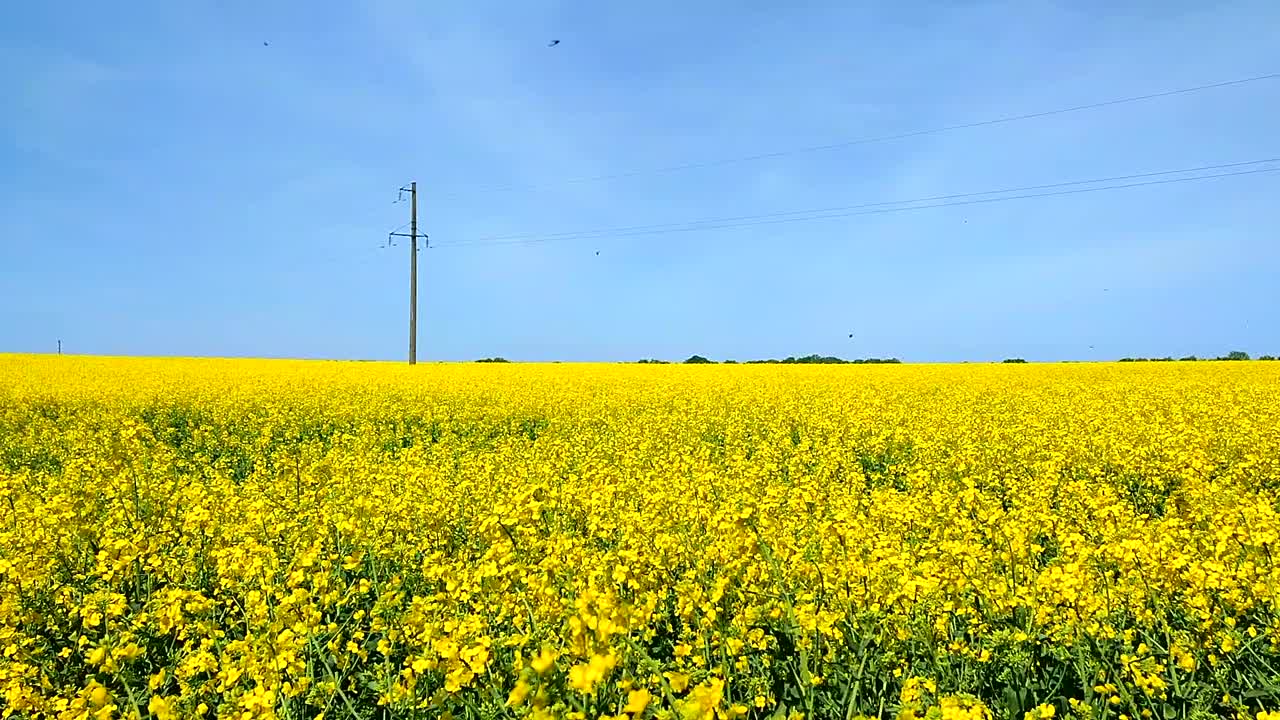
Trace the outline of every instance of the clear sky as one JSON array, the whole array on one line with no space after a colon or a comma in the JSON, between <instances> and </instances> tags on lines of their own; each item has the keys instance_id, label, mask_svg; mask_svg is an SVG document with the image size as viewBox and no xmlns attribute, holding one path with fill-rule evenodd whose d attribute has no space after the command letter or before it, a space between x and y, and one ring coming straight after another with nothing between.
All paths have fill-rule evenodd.
<instances>
[{"instance_id":1,"label":"clear sky","mask_svg":"<svg viewBox=\"0 0 1280 720\"><path fill-rule=\"evenodd\" d=\"M409 212L394 190L411 179L420 182L422 227L440 247L421 252L419 353L421 359L622 360L703 356L742 359L816 353L928 361L1116 358L1127 355L1280 353L1280 172L982 205L684 233L524 244L444 247L493 235L539 234L850 205L1280 157L1280 79L1040 119L697 169L572 184L565 180L718 160L1016 115L1280 71L1280 5L1273 0L1109 2L527 2L330 1L100 2L5 2L0 16L0 351L77 353L401 359L407 342L408 249L379 247Z\"/></svg>"}]
</instances>

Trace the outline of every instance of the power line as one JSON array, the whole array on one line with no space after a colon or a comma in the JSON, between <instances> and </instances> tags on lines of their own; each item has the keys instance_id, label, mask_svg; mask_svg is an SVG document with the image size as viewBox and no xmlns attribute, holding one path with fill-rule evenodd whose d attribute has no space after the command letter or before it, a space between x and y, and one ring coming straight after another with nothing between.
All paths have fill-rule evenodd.
<instances>
[{"instance_id":1,"label":"power line","mask_svg":"<svg viewBox=\"0 0 1280 720\"><path fill-rule=\"evenodd\" d=\"M1280 162L1280 158L1265 159L1117 176L962 193L930 196L906 200L882 201L840 206L749 215L731 216L675 222L602 228L554 233L529 233L487 236L468 241L445 243L441 245L455 245L489 243L493 241L536 238L541 240L558 239L574 239L578 236L588 236L712 223L718 223L833 212L885 206L918 203L1021 192L1100 183L1231 168L1276 162Z\"/></svg>"},{"instance_id":2,"label":"power line","mask_svg":"<svg viewBox=\"0 0 1280 720\"><path fill-rule=\"evenodd\" d=\"M825 151L955 131L1015 122L1162 98L1280 78L1280 72L1140 95L1118 98L1080 105L1038 112L1007 116L985 120L893 134L867 137L832 143L757 154L605 174L523 185L517 184L481 187L448 193L445 197L458 197L462 195L536 189L555 186L622 179L653 174L661 174L750 162L793 155Z\"/></svg>"},{"instance_id":3,"label":"power line","mask_svg":"<svg viewBox=\"0 0 1280 720\"><path fill-rule=\"evenodd\" d=\"M787 217L739 222L727 222L716 224L703 224L632 231L604 232L568 237L555 235L520 239L487 241L465 241L438 244L434 247L529 244L565 240L575 240L615 238L734 228L836 219L850 217L1002 202L1017 200L1079 194L1114 190L1274 172L1280 172L1280 167L1274 167L1177 178L1170 178L1095 187L1053 190L1055 191L962 200L901 207L875 208L856 211L810 215L802 217ZM1105 182L1113 179L1104 178L1092 181L1080 181L1075 184ZM1276 161L1276 159L1237 164L1244 165ZM969 197L988 193L968 193L957 197ZM923 202L927 198L916 201L896 201L900 203ZM1167 172L1193 172L1197 169ZM694 221L704 223L717 221Z\"/></svg>"}]
</instances>

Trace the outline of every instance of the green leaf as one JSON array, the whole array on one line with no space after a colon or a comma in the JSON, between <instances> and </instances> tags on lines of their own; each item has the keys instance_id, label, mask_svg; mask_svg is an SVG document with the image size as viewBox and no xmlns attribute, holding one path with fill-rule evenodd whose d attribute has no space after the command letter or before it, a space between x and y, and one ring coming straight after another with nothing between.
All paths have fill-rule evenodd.
<instances>
[{"instance_id":1,"label":"green leaf","mask_svg":"<svg viewBox=\"0 0 1280 720\"><path fill-rule=\"evenodd\" d=\"M1257 689L1247 690L1242 693L1242 696L1247 699L1253 699L1267 697L1272 697L1277 694L1273 688L1266 688L1264 689Z\"/></svg>"},{"instance_id":2,"label":"green leaf","mask_svg":"<svg viewBox=\"0 0 1280 720\"><path fill-rule=\"evenodd\" d=\"M1003 691L1003 700L1010 717L1018 717L1021 706L1017 693L1012 687L1006 686Z\"/></svg>"}]
</instances>

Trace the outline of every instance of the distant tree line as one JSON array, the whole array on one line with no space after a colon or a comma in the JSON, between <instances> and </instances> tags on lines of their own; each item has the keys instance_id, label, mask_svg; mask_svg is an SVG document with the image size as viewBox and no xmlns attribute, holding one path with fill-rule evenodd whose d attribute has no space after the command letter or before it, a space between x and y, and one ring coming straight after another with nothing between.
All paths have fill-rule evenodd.
<instances>
[{"instance_id":1,"label":"distant tree line","mask_svg":"<svg viewBox=\"0 0 1280 720\"><path fill-rule=\"evenodd\" d=\"M774 359L752 360L745 361L746 364L898 364L902 361L897 358L869 358L848 360L832 356L823 356L815 354L798 357L790 356L782 360ZM684 361L684 364L713 364L717 362L700 355L693 355ZM736 360L725 360L724 364L737 364ZM646 361L642 360L641 364L647 362L653 363L662 361Z\"/></svg>"},{"instance_id":2,"label":"distant tree line","mask_svg":"<svg viewBox=\"0 0 1280 720\"><path fill-rule=\"evenodd\" d=\"M1231 351L1227 355L1214 358L1205 358L1205 360L1226 361L1248 361L1252 359L1248 353L1241 351ZM1128 357L1119 359L1119 362L1171 362L1175 359L1167 356L1160 358L1142 358L1144 357L1132 358ZM1198 361L1202 359L1194 355L1190 355L1178 359L1178 361ZM1269 361L1276 360L1276 357L1271 355L1264 355L1257 358L1257 360L1264 361Z\"/></svg>"},{"instance_id":3,"label":"distant tree line","mask_svg":"<svg viewBox=\"0 0 1280 720\"><path fill-rule=\"evenodd\" d=\"M901 360L897 358L874 358L844 359L837 357L812 354L800 357L790 356L784 359L747 360L744 364L901 364ZM1247 361L1252 359L1248 353L1241 351L1232 351L1226 355L1215 358L1204 358L1204 360L1229 361ZM1174 362L1175 358L1167 356L1154 358L1136 357L1121 358L1118 362ZM683 364L717 364L715 361L700 355L693 355L683 361ZM507 363L511 361L501 357L477 359L476 363ZM665 360L648 358L635 361L639 364L670 364ZM1014 357L1002 360L1006 364L1020 364L1027 363L1026 359ZM1177 359L1177 361L1197 361L1202 360L1193 354ZM1275 361L1278 357L1271 355L1262 355L1255 359L1262 361ZM724 360L722 364L737 364L737 360Z\"/></svg>"}]
</instances>

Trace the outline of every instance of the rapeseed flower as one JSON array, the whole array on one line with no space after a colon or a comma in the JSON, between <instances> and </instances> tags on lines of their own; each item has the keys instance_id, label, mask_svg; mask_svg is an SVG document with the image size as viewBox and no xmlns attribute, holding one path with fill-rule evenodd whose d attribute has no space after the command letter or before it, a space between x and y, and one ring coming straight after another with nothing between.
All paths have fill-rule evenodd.
<instances>
[{"instance_id":1,"label":"rapeseed flower","mask_svg":"<svg viewBox=\"0 0 1280 720\"><path fill-rule=\"evenodd\" d=\"M1280 384L1267 364L816 367L493 366L0 356L0 713L29 718L373 715L588 717L895 716L917 718L1190 716L1273 717L1251 682L1280 664Z\"/></svg>"}]
</instances>

